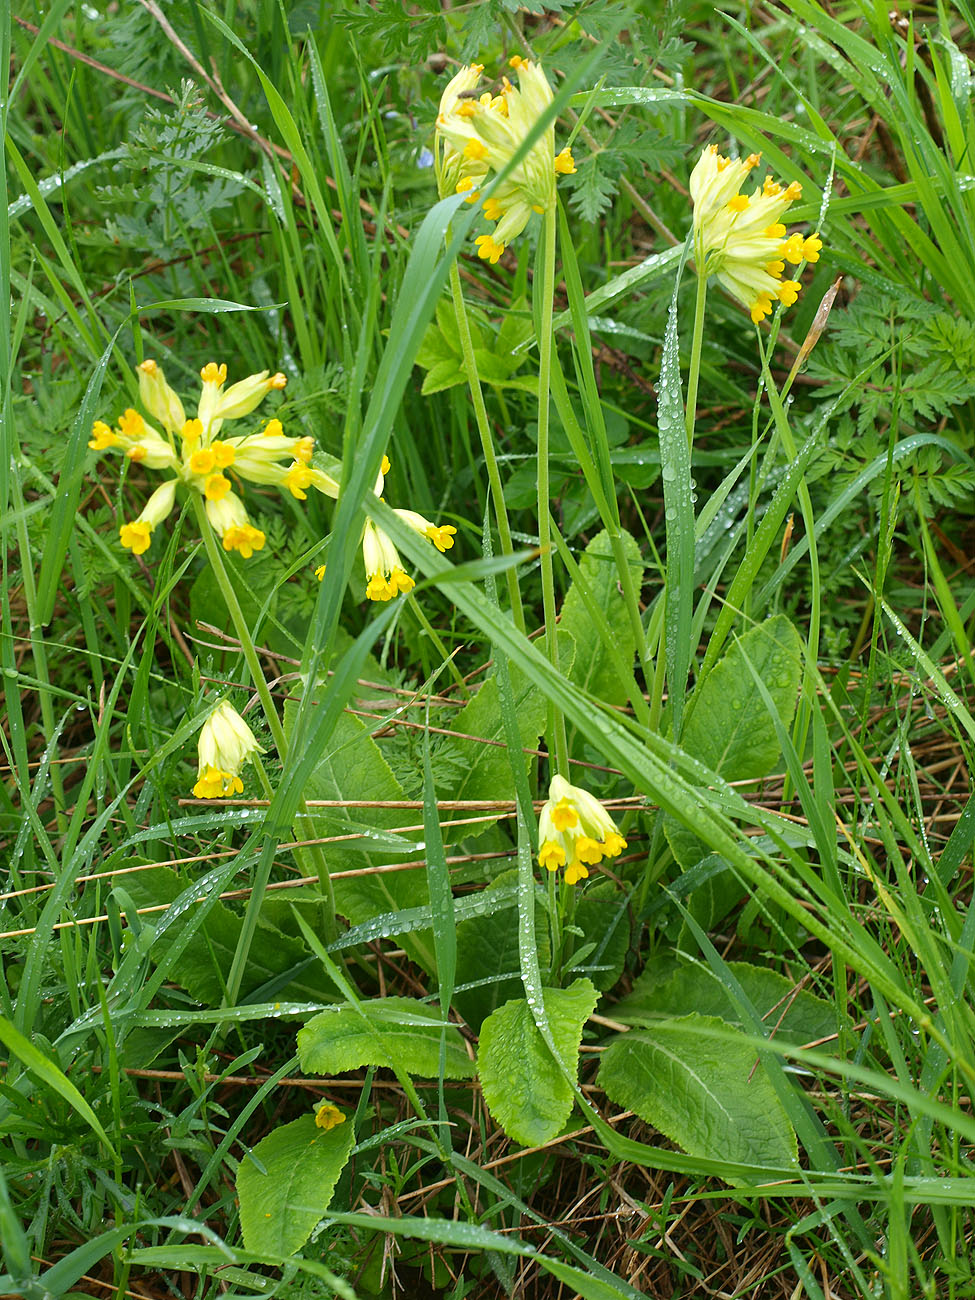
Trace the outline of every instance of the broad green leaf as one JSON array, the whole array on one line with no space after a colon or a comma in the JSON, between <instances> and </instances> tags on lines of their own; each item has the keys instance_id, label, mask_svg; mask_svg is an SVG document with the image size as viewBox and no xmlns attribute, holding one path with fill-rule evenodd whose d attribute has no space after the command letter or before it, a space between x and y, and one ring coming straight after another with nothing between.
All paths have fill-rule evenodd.
<instances>
[{"instance_id":1,"label":"broad green leaf","mask_svg":"<svg viewBox=\"0 0 975 1300\"><path fill-rule=\"evenodd\" d=\"M492 1116L512 1139L526 1146L540 1145L557 1135L572 1111L573 1095L572 1086L538 1032L528 1001L521 997L505 1003L482 1023L477 1063L483 1094ZM579 978L566 989L552 988L543 990L544 1009L557 1047L568 1068L575 1073L583 1028L598 1000L598 992L588 979Z\"/></svg>"},{"instance_id":2,"label":"broad green leaf","mask_svg":"<svg viewBox=\"0 0 975 1300\"><path fill-rule=\"evenodd\" d=\"M534 333L530 305L525 297L521 296L505 310L496 338L495 349L498 355L509 358L510 368L514 369L528 358L528 352L516 352L520 347L531 339Z\"/></svg>"},{"instance_id":3,"label":"broad green leaf","mask_svg":"<svg viewBox=\"0 0 975 1300\"><path fill-rule=\"evenodd\" d=\"M517 876L516 870L501 873L482 893L482 899L504 890L504 897L494 912L462 921L457 927L457 952L456 985L488 980L476 988L456 993L452 1001L472 1030L479 1032L485 1018L510 999L519 997L522 990L520 971L516 897L509 892ZM539 962L546 967L551 959L547 927L540 924L540 908L536 906L536 928Z\"/></svg>"},{"instance_id":4,"label":"broad green leaf","mask_svg":"<svg viewBox=\"0 0 975 1300\"><path fill-rule=\"evenodd\" d=\"M422 395L429 395L461 384L466 383L466 373L455 358L451 357L437 362L430 367L423 381L421 391Z\"/></svg>"},{"instance_id":5,"label":"broad green leaf","mask_svg":"<svg viewBox=\"0 0 975 1300\"><path fill-rule=\"evenodd\" d=\"M506 357L500 356L483 348L476 348L474 352L475 362L479 376L483 383L490 384L502 382L507 378L512 368L510 356Z\"/></svg>"},{"instance_id":6,"label":"broad green leaf","mask_svg":"<svg viewBox=\"0 0 975 1300\"><path fill-rule=\"evenodd\" d=\"M597 534L588 545L579 563L581 580L604 623L603 635L577 581L573 582L564 600L560 617L560 627L571 634L575 642L575 657L568 677L577 685L609 704L624 704L627 698L626 685L621 680L606 643L607 633L625 664L631 665L635 651L633 633L619 585L619 579L608 533L604 530ZM639 589L643 571L643 563L636 542L624 531L623 542L629 565L633 569L635 586Z\"/></svg>"},{"instance_id":7,"label":"broad green leaf","mask_svg":"<svg viewBox=\"0 0 975 1300\"><path fill-rule=\"evenodd\" d=\"M240 1205L240 1219L245 1249L254 1253L282 1256L293 1254L302 1246L327 1209L339 1177L350 1155L355 1137L352 1123L348 1120L327 1131L316 1126L315 1116L309 1113L276 1129L253 1147L252 1157L245 1158L238 1168L236 1184Z\"/></svg>"},{"instance_id":8,"label":"broad green leaf","mask_svg":"<svg viewBox=\"0 0 975 1300\"><path fill-rule=\"evenodd\" d=\"M170 976L201 1005L218 1005L226 992L226 977L235 953L243 923L242 918L228 906L216 902ZM309 955L306 944L267 925L259 925L251 944L241 992L243 996L290 970L302 967ZM172 903L189 883L171 869L161 867L131 876L124 888L140 908ZM334 995L334 991L316 963L303 969L287 985L289 996L321 1000ZM193 912L187 912L166 930L164 940L167 946L188 926L194 925Z\"/></svg>"},{"instance_id":9,"label":"broad green leaf","mask_svg":"<svg viewBox=\"0 0 975 1300\"><path fill-rule=\"evenodd\" d=\"M797 631L785 616L777 615L743 633L704 680L689 703L681 741L682 748L728 780L745 780L768 775L780 760L781 751L775 725L756 684L750 666L763 681L777 709L780 722L788 727L795 711L801 671L801 643Z\"/></svg>"},{"instance_id":10,"label":"broad green leaf","mask_svg":"<svg viewBox=\"0 0 975 1300\"><path fill-rule=\"evenodd\" d=\"M274 615L277 603L276 585L279 579L279 567L274 561L259 554L246 562L233 553L226 553L224 563L233 581L233 586L248 626L255 629L266 603L269 614ZM203 622L233 636L233 623L218 583L210 566L205 565L190 586L190 614L193 625ZM226 670L228 674L237 661L237 651L230 649L207 649L218 671ZM286 653L294 653L293 647L286 647ZM217 637L209 636L205 640L216 641Z\"/></svg>"},{"instance_id":11,"label":"broad green leaf","mask_svg":"<svg viewBox=\"0 0 975 1300\"><path fill-rule=\"evenodd\" d=\"M310 831L317 839L360 835L321 846L331 873L351 871L411 860L415 853L412 842L421 832L403 832L398 848L393 838L401 827L418 825L422 814L405 808L313 808ZM390 801L405 800L406 794L365 726L351 714L342 713L303 792L306 800ZM417 858L417 869L339 878L334 881L336 910L355 926L383 914L430 904L422 860ZM413 958L429 972L435 968L434 950L429 934L420 932L404 937L404 946ZM383 833L387 834L390 847L381 847ZM293 711L285 708L286 727Z\"/></svg>"},{"instance_id":12,"label":"broad green leaf","mask_svg":"<svg viewBox=\"0 0 975 1300\"><path fill-rule=\"evenodd\" d=\"M363 1002L360 1009L345 1004L334 1006L313 1017L299 1032L297 1042L301 1069L321 1074L340 1073L367 1065L396 1068L410 1074L439 1078L441 1039L444 1031L438 1010L411 998L389 997ZM446 1027L445 1079L470 1078L473 1068L456 1025Z\"/></svg>"},{"instance_id":13,"label":"broad green leaf","mask_svg":"<svg viewBox=\"0 0 975 1300\"><path fill-rule=\"evenodd\" d=\"M434 756L434 771L441 796L451 800L494 800L511 790L511 763L502 719L497 678L491 675L470 701L450 719L451 731L462 734L447 739ZM512 665L511 680L522 745L530 749L536 747L546 724L547 705L543 695ZM486 821L483 825L459 827L454 837L469 840L494 824ZM450 842L451 830L448 823L444 828L445 841ZM530 756L524 755L526 769Z\"/></svg>"},{"instance_id":14,"label":"broad green leaf","mask_svg":"<svg viewBox=\"0 0 975 1300\"><path fill-rule=\"evenodd\" d=\"M741 635L701 684L689 701L681 741L682 749L727 779L736 781L762 777L773 771L782 756L776 726L757 687L749 663L767 686L782 725L788 726L795 712L801 671L801 643L797 632L787 618L778 614ZM743 897L744 889L729 872L710 877L706 889L696 892L689 902L692 913L706 930L718 922ZM664 820L665 835L678 863L687 871L709 855L710 849L689 829L667 815Z\"/></svg>"},{"instance_id":15,"label":"broad green leaf","mask_svg":"<svg viewBox=\"0 0 975 1300\"><path fill-rule=\"evenodd\" d=\"M583 936L577 939L577 950L584 946L593 945L581 964L574 969L590 978L597 989L603 992L613 987L621 975L631 935L628 901L611 882L597 883L578 899L572 922L583 931Z\"/></svg>"},{"instance_id":16,"label":"broad green leaf","mask_svg":"<svg viewBox=\"0 0 975 1300\"><path fill-rule=\"evenodd\" d=\"M715 972L709 966L683 964L664 973L653 969L645 971L635 982L632 992L612 1009L612 1018L628 1024L652 1025L658 1020L682 1015L690 1011L707 1016L716 1016L730 1024L749 1029ZM776 971L742 962L729 962L728 968L759 1016L778 1040L798 1045L812 1043L836 1034L841 1025L836 1008L829 1002L803 989L796 989L793 982Z\"/></svg>"},{"instance_id":17,"label":"broad green leaf","mask_svg":"<svg viewBox=\"0 0 975 1300\"><path fill-rule=\"evenodd\" d=\"M784 1108L756 1054L756 1047L742 1034L717 1018L694 1014L657 1023L652 1029L635 1030L617 1037L602 1055L597 1082L615 1103L633 1111L690 1154L735 1163L778 1168L794 1166L797 1159L797 1140ZM700 1029L723 1029L721 1038L701 1036Z\"/></svg>"}]
</instances>

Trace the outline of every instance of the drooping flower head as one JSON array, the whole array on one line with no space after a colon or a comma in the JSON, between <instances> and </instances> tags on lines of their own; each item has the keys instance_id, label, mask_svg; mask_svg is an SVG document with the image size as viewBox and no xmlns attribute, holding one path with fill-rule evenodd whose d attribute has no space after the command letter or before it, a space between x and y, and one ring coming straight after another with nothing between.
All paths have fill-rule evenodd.
<instances>
[{"instance_id":1,"label":"drooping flower head","mask_svg":"<svg viewBox=\"0 0 975 1300\"><path fill-rule=\"evenodd\" d=\"M517 88L504 76L499 93L477 93L482 65L465 66L452 78L443 92L436 124L439 191L442 197L454 193L465 193L468 202L479 202L483 184L507 166L554 97L541 66L515 55L510 61L518 76ZM484 215L496 224L493 234L477 237L478 256L495 264L509 242L523 231L533 213L544 213L555 206L556 176L576 171L570 148L565 148L556 156L554 125L550 125L483 203Z\"/></svg>"},{"instance_id":2,"label":"drooping flower head","mask_svg":"<svg viewBox=\"0 0 975 1300\"><path fill-rule=\"evenodd\" d=\"M786 263L816 262L823 244L818 235L803 236L797 232L789 236L781 219L791 204L801 197L802 186L796 181L784 188L768 176L750 196L740 192L750 172L758 165L761 155L753 154L741 161L722 157L714 145L706 147L692 172L689 185L693 206L695 259L700 275L715 275L719 282L748 309L755 324L769 314L776 299L790 307L796 300L802 284L794 279L782 279Z\"/></svg>"},{"instance_id":3,"label":"drooping flower head","mask_svg":"<svg viewBox=\"0 0 975 1300\"><path fill-rule=\"evenodd\" d=\"M408 593L416 583L405 571L395 546L385 533L374 524L371 519L367 519L364 528L362 543L363 558L367 582L366 594L369 599L375 601L388 601L400 592Z\"/></svg>"},{"instance_id":4,"label":"drooping flower head","mask_svg":"<svg viewBox=\"0 0 975 1300\"><path fill-rule=\"evenodd\" d=\"M256 754L263 752L246 722L227 701L222 701L207 718L200 732L198 742L198 778L192 792L198 799L220 798L243 792L243 783L239 775L241 767Z\"/></svg>"},{"instance_id":5,"label":"drooping flower head","mask_svg":"<svg viewBox=\"0 0 975 1300\"><path fill-rule=\"evenodd\" d=\"M415 585L414 579L406 573L395 545L383 530L367 518L363 529L362 549L366 580L366 595L372 601L387 601L402 593L408 593ZM413 530L433 543L439 552L444 553L453 546L457 529L451 525L437 525L417 512L406 509L394 509L394 513ZM375 496L382 498L386 476L391 468L389 458L384 455L380 472L373 489ZM326 567L323 563L314 571L320 582L324 577Z\"/></svg>"},{"instance_id":6,"label":"drooping flower head","mask_svg":"<svg viewBox=\"0 0 975 1300\"><path fill-rule=\"evenodd\" d=\"M564 866L566 883L573 884L589 876L588 866L598 864L603 858L616 857L628 844L601 803L586 791L571 784L559 775L554 775L550 785L549 798L541 810L539 821L539 864L552 872Z\"/></svg>"},{"instance_id":7,"label":"drooping flower head","mask_svg":"<svg viewBox=\"0 0 975 1300\"><path fill-rule=\"evenodd\" d=\"M220 439L223 424L250 415L269 392L285 388L286 376L262 370L226 388L227 366L210 362L201 369L201 392L195 417L187 419L181 399L168 383L159 363L148 359L137 366L140 400L151 418L162 424L164 435L134 409L125 410L114 429L100 420L95 423L89 446L97 451L118 448L131 460L149 469L170 471L173 477L153 493L137 520L121 526L120 543L138 556L149 548L152 530L168 516L174 504L179 483L201 494L210 524L221 538L224 549L248 558L265 544L264 534L250 523L243 501L234 490L234 479L245 479L286 489L297 499L305 499L309 485L334 498L339 491L336 481L312 465L313 439L285 437L280 420L272 418L261 432Z\"/></svg>"}]
</instances>

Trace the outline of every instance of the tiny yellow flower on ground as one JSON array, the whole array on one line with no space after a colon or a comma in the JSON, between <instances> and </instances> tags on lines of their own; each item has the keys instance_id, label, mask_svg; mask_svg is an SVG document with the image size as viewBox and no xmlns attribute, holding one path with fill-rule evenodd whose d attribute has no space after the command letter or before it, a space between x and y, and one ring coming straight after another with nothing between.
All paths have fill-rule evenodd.
<instances>
[{"instance_id":1,"label":"tiny yellow flower on ground","mask_svg":"<svg viewBox=\"0 0 975 1300\"><path fill-rule=\"evenodd\" d=\"M552 778L548 800L541 810L539 822L539 864L552 872L564 866L567 884L574 884L590 875L587 867L598 864L603 858L615 857L627 847L626 840L620 835L615 823L598 800L584 790L557 775Z\"/></svg>"},{"instance_id":2,"label":"tiny yellow flower on ground","mask_svg":"<svg viewBox=\"0 0 975 1300\"><path fill-rule=\"evenodd\" d=\"M322 1102L315 1108L315 1126L327 1132L345 1122L346 1116L338 1107L328 1102Z\"/></svg>"},{"instance_id":3,"label":"tiny yellow flower on ground","mask_svg":"<svg viewBox=\"0 0 975 1300\"><path fill-rule=\"evenodd\" d=\"M518 78L517 88L504 76L499 95L475 93L483 69L481 65L465 66L452 78L443 92L436 124L438 184L441 197L461 192L469 202L479 201L484 184L505 169L554 98L542 67L517 55L509 61ZM576 167L568 146L556 156L554 123L547 128L502 182L495 184L482 206L486 217L497 225L493 233L475 238L479 258L496 263L507 245L523 231L533 213L544 213L555 207L557 175L573 174Z\"/></svg>"},{"instance_id":4,"label":"tiny yellow flower on ground","mask_svg":"<svg viewBox=\"0 0 975 1300\"><path fill-rule=\"evenodd\" d=\"M227 701L222 701L213 711L204 723L198 741L198 779L192 790L196 798L220 798L243 792L243 783L239 776L240 768L256 754L263 752L246 722Z\"/></svg>"},{"instance_id":5,"label":"tiny yellow flower on ground","mask_svg":"<svg viewBox=\"0 0 975 1300\"><path fill-rule=\"evenodd\" d=\"M782 278L786 263L816 262L823 245L819 236L788 235L780 219L803 191L797 181L783 188L769 176L749 195L739 193L750 172L758 165L761 155L753 154L743 160L731 160L720 155L715 145L705 148L690 177L695 256L699 274L712 275L749 311L755 324L769 314L776 299L788 307L795 302L802 285L796 280Z\"/></svg>"}]
</instances>

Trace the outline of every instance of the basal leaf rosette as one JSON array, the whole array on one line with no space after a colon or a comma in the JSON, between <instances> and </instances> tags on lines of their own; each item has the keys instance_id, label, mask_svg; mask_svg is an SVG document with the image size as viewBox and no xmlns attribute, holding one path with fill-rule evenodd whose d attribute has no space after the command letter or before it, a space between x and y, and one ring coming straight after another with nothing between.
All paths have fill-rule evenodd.
<instances>
[{"instance_id":1,"label":"basal leaf rosette","mask_svg":"<svg viewBox=\"0 0 975 1300\"><path fill-rule=\"evenodd\" d=\"M334 498L339 490L335 480L311 464L314 445L312 437L287 437L278 418L271 418L259 432L238 436L220 437L224 425L252 414L270 391L281 391L287 382L284 374L259 371L227 387L227 365L210 362L201 369L201 389L195 417L187 418L181 398L168 383L160 365L148 359L137 367L140 401L148 417L132 407L121 413L114 428L102 421L95 422L89 446L96 451L120 450L128 459L151 470L167 471L170 477L152 493L139 516L120 528L120 544L139 556L149 548L153 531L171 513L179 488L197 492L203 499L207 517L226 551L236 551L245 559L264 546L265 534L251 524L244 502L236 490L244 480L275 486L305 500L308 486Z\"/></svg>"},{"instance_id":2,"label":"basal leaf rosette","mask_svg":"<svg viewBox=\"0 0 975 1300\"><path fill-rule=\"evenodd\" d=\"M823 245L818 235L788 234L782 218L792 203L801 198L802 186L796 181L784 187L768 176L750 195L741 193L742 185L760 161L759 153L738 161L721 156L714 145L706 147L691 174L689 186L693 205L694 254L699 275L714 276L748 311L756 324L770 313L776 299L788 307L795 303L802 286L798 279L782 279L787 262L795 267L804 262L816 262Z\"/></svg>"}]
</instances>

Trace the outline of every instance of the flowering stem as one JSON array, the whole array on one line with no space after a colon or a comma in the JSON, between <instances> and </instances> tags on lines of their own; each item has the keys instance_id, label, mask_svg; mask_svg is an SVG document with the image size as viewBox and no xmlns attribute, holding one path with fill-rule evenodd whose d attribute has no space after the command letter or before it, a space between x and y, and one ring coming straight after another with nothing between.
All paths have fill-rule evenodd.
<instances>
[{"instance_id":1,"label":"flowering stem","mask_svg":"<svg viewBox=\"0 0 975 1300\"><path fill-rule=\"evenodd\" d=\"M689 447L692 447L695 427L697 398L701 361L707 289L707 276L704 270L704 252L696 253L697 277L697 286L694 329L687 383L687 392L685 408L685 420Z\"/></svg>"},{"instance_id":2,"label":"flowering stem","mask_svg":"<svg viewBox=\"0 0 975 1300\"><path fill-rule=\"evenodd\" d=\"M57 749L52 747L57 728L51 701L52 697L43 632L36 614L36 590L20 479L15 475L13 480L16 505L16 529L21 561L21 577L28 614L29 633L35 673L41 685L38 695L45 744L52 746L49 774L54 801L55 818L60 832L65 830L65 798L60 766L57 762Z\"/></svg>"},{"instance_id":3,"label":"flowering stem","mask_svg":"<svg viewBox=\"0 0 975 1300\"><path fill-rule=\"evenodd\" d=\"M448 652L441 639L423 612L420 604L410 591L407 597L411 611L415 616L423 632L429 639L453 678L455 683L465 698L470 696L470 690L463 676L457 667L453 656Z\"/></svg>"},{"instance_id":4,"label":"flowering stem","mask_svg":"<svg viewBox=\"0 0 975 1300\"><path fill-rule=\"evenodd\" d=\"M283 762L287 751L287 740L262 670L252 638L211 526L206 516L202 500L197 492L192 492L191 497L201 535L207 553L207 557L231 617L249 671L259 698L279 756Z\"/></svg>"},{"instance_id":5,"label":"flowering stem","mask_svg":"<svg viewBox=\"0 0 975 1300\"><path fill-rule=\"evenodd\" d=\"M481 388L458 267L455 260L450 269L451 292L461 348L490 486L491 495L503 554L510 557L513 553L512 540L491 428ZM518 630L525 634L526 625L516 571L513 566L505 572L514 623Z\"/></svg>"},{"instance_id":6,"label":"flowering stem","mask_svg":"<svg viewBox=\"0 0 975 1300\"><path fill-rule=\"evenodd\" d=\"M539 361L537 478L537 507L546 649L552 667L559 672L553 560L550 529L549 430L556 247L556 211L553 205L545 213L543 219L543 254L540 311L536 313L538 321ZM564 716L557 706L551 705L554 718L554 744L555 770L562 775L568 777L568 749ZM533 288L538 292L538 277Z\"/></svg>"},{"instance_id":7,"label":"flowering stem","mask_svg":"<svg viewBox=\"0 0 975 1300\"><path fill-rule=\"evenodd\" d=\"M280 759L285 763L288 749L287 739L271 695L245 618L199 494L192 491L191 497L198 525L211 568L227 607L250 674L259 698ZM326 941L330 941L337 936L333 890L328 868L320 847L314 846L307 851L322 889L323 930ZM267 880L256 883L248 908L248 919L253 908L255 922ZM273 795L269 780L260 765L256 765L269 798ZM302 797L297 808L303 820L310 814ZM305 856L301 850L294 850L299 863ZM237 973L238 981L244 971L242 959ZM234 996L237 990L230 989Z\"/></svg>"}]
</instances>

